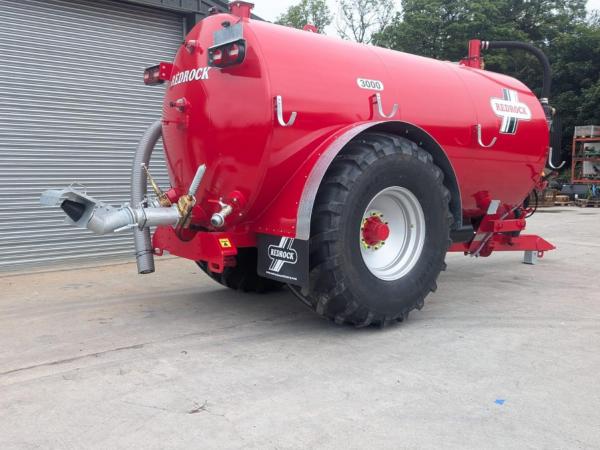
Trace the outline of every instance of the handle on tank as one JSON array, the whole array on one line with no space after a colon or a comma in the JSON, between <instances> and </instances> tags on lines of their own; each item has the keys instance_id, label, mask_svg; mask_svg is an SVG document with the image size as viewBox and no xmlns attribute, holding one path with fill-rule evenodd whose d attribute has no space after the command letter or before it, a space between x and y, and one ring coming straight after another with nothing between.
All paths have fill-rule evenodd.
<instances>
[{"instance_id":1,"label":"handle on tank","mask_svg":"<svg viewBox=\"0 0 600 450\"><path fill-rule=\"evenodd\" d=\"M378 112L381 117L385 119L390 119L394 117L397 113L399 108L399 106L396 102L394 105L391 113L389 114L385 114L383 110L383 106L382 97L380 93L376 93L378 94L375 94L375 104L376 102L378 108Z\"/></svg>"},{"instance_id":2,"label":"handle on tank","mask_svg":"<svg viewBox=\"0 0 600 450\"><path fill-rule=\"evenodd\" d=\"M279 124L283 127L288 127L293 126L296 120L297 116L297 112L292 112L289 120L287 122L283 116L283 100L282 96L276 96L275 100L277 117Z\"/></svg>"},{"instance_id":3,"label":"handle on tank","mask_svg":"<svg viewBox=\"0 0 600 450\"><path fill-rule=\"evenodd\" d=\"M483 143L482 134L482 127L481 123L476 125L477 133L477 137L478 143L481 147L485 148L489 148L493 147L496 143L498 138L494 137L491 142L487 145Z\"/></svg>"},{"instance_id":4,"label":"handle on tank","mask_svg":"<svg viewBox=\"0 0 600 450\"><path fill-rule=\"evenodd\" d=\"M550 148L548 156L548 165L551 169L555 170L559 170L563 168L566 165L566 161L562 161L560 165L559 166L555 166L553 162L553 148L551 145Z\"/></svg>"}]
</instances>

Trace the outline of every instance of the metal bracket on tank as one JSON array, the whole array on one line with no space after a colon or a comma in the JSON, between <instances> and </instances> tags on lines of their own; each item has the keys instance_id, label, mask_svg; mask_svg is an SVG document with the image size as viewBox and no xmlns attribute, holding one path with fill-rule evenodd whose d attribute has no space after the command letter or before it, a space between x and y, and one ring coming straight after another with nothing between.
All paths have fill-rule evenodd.
<instances>
[{"instance_id":1,"label":"metal bracket on tank","mask_svg":"<svg viewBox=\"0 0 600 450\"><path fill-rule=\"evenodd\" d=\"M278 122L283 127L288 127L293 126L296 120L297 116L297 112L291 112L290 119L286 122L283 116L283 101L282 96L275 96L275 104Z\"/></svg>"},{"instance_id":2,"label":"metal bracket on tank","mask_svg":"<svg viewBox=\"0 0 600 450\"><path fill-rule=\"evenodd\" d=\"M553 163L553 152L554 150L552 146L549 147L548 160L548 165L551 169L555 170L559 170L563 168L565 165L567 161L566 160L562 162L559 166L555 166Z\"/></svg>"},{"instance_id":3,"label":"metal bracket on tank","mask_svg":"<svg viewBox=\"0 0 600 450\"><path fill-rule=\"evenodd\" d=\"M378 108L378 112L381 117L385 119L390 119L394 117L398 112L399 108L399 106L396 102L394 105L392 111L389 115L386 115L383 111L383 106L382 97L380 93L376 93L378 94L375 94L375 102Z\"/></svg>"},{"instance_id":4,"label":"metal bracket on tank","mask_svg":"<svg viewBox=\"0 0 600 450\"><path fill-rule=\"evenodd\" d=\"M497 138L495 136L489 144L484 144L482 138L482 127L481 123L476 125L477 133L477 137L478 143L481 147L485 148L489 148L493 147L496 143L497 142Z\"/></svg>"},{"instance_id":5,"label":"metal bracket on tank","mask_svg":"<svg viewBox=\"0 0 600 450\"><path fill-rule=\"evenodd\" d=\"M213 33L214 40L213 47L219 47L230 43L234 43L242 39L243 39L244 31L243 22L239 22L233 25L229 24L218 30Z\"/></svg>"}]
</instances>

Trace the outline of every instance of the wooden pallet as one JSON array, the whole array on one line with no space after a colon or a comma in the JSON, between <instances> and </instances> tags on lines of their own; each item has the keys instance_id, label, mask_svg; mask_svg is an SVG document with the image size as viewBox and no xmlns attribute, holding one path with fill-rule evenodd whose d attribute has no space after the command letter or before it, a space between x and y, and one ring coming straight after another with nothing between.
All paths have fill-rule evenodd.
<instances>
[{"instance_id":1,"label":"wooden pallet","mask_svg":"<svg viewBox=\"0 0 600 450\"><path fill-rule=\"evenodd\" d=\"M555 206L570 206L573 204L569 196L567 195L556 195L554 201Z\"/></svg>"},{"instance_id":2,"label":"wooden pallet","mask_svg":"<svg viewBox=\"0 0 600 450\"><path fill-rule=\"evenodd\" d=\"M599 208L600 206L600 200L581 199L577 199L575 203L577 207L592 207Z\"/></svg>"}]
</instances>

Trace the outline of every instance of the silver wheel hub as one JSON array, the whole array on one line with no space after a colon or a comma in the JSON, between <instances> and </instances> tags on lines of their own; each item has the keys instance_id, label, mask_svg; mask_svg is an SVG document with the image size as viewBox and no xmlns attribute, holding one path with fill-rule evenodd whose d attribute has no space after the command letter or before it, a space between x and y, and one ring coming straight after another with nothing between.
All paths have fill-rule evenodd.
<instances>
[{"instance_id":1,"label":"silver wheel hub","mask_svg":"<svg viewBox=\"0 0 600 450\"><path fill-rule=\"evenodd\" d=\"M393 186L385 189L374 196L363 214L360 227L360 248L363 261L371 273L378 278L385 281L394 281L403 277L413 269L421 255L424 245L426 230L424 214L421 206L415 195L407 189L399 186Z\"/></svg>"}]
</instances>

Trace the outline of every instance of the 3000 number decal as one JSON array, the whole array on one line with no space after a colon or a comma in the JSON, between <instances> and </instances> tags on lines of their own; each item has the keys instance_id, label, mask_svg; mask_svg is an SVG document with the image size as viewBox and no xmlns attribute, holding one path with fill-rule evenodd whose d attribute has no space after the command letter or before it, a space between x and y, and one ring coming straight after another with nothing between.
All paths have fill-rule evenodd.
<instances>
[{"instance_id":1,"label":"3000 number decal","mask_svg":"<svg viewBox=\"0 0 600 450\"><path fill-rule=\"evenodd\" d=\"M378 91L382 91L384 90L384 86L382 82L380 81L375 80L371 80L359 78L357 81L358 86L362 89Z\"/></svg>"}]
</instances>

